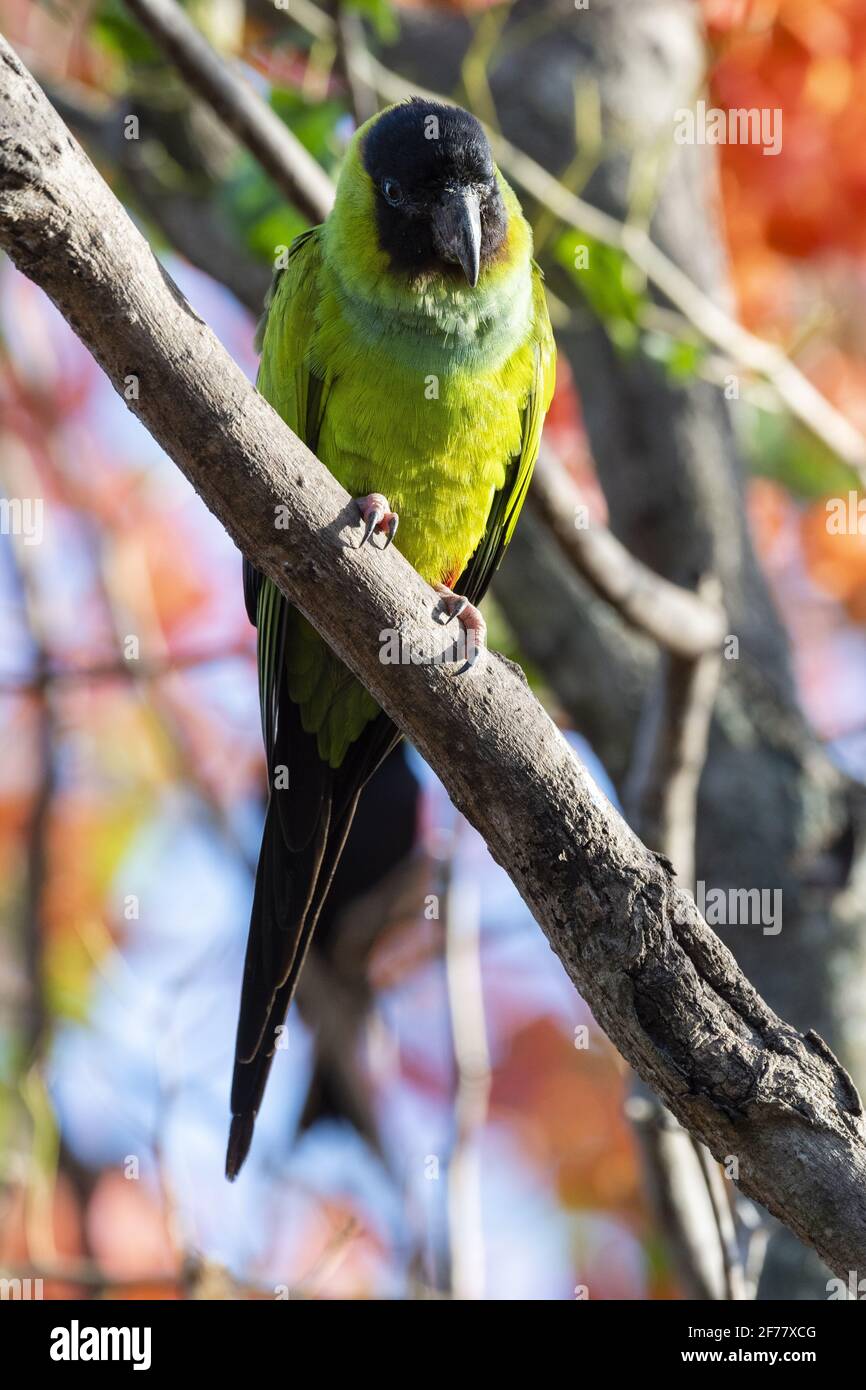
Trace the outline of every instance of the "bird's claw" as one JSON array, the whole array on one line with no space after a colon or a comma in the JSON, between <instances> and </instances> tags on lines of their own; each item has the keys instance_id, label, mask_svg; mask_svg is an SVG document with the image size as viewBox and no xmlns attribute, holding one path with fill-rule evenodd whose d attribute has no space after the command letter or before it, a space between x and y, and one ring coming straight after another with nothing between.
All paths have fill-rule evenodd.
<instances>
[{"instance_id":1,"label":"bird's claw","mask_svg":"<svg viewBox=\"0 0 866 1390\"><path fill-rule=\"evenodd\" d=\"M399 522L398 514L390 510L387 499L381 494L371 494L356 499L364 526L363 534L358 544L359 549L378 531L384 531L387 535L382 549L386 549L393 541Z\"/></svg>"},{"instance_id":2,"label":"bird's claw","mask_svg":"<svg viewBox=\"0 0 866 1390\"><path fill-rule=\"evenodd\" d=\"M478 609L473 606L465 596L454 594L447 586L437 583L434 587L440 596L440 601L447 614L443 626L457 618L467 635L466 644L466 660L457 675L463 675L474 666L486 644L486 623Z\"/></svg>"},{"instance_id":3,"label":"bird's claw","mask_svg":"<svg viewBox=\"0 0 866 1390\"><path fill-rule=\"evenodd\" d=\"M366 517L366 522L365 529L360 544L362 546L368 541L382 520L384 515L383 509L377 507L370 510Z\"/></svg>"},{"instance_id":4,"label":"bird's claw","mask_svg":"<svg viewBox=\"0 0 866 1390\"><path fill-rule=\"evenodd\" d=\"M463 666L460 669L457 674L460 675L466 674L475 664L483 648L483 643L473 642L468 645L470 645L471 650L468 650L466 659Z\"/></svg>"}]
</instances>

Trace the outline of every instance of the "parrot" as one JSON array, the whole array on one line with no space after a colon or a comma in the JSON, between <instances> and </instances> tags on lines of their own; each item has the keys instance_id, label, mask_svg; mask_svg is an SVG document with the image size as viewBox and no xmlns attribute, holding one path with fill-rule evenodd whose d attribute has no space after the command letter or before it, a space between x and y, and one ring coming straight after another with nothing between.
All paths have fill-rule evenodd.
<instances>
[{"instance_id":1,"label":"parrot","mask_svg":"<svg viewBox=\"0 0 866 1390\"><path fill-rule=\"evenodd\" d=\"M478 606L509 543L530 483L555 379L555 350L541 271L533 258L532 234L517 197L497 167L484 128L472 114L457 106L416 96L384 108L357 129L346 147L331 210L323 223L295 238L274 277L257 336L259 391L356 500L359 544L384 549L393 543L437 593L437 619L464 629L468 670L485 649L486 626ZM268 775L268 799L254 888L237 1031L225 1175L234 1181L250 1149L255 1120L302 968L364 786L402 737L395 725L302 614L245 558L243 575L246 610L256 630L259 697Z\"/></svg>"}]
</instances>

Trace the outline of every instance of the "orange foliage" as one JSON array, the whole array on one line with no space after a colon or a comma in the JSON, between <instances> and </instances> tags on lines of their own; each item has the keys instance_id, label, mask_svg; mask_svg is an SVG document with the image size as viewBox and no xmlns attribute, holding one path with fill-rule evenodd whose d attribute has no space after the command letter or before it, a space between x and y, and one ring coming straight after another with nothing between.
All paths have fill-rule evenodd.
<instances>
[{"instance_id":1,"label":"orange foliage","mask_svg":"<svg viewBox=\"0 0 866 1390\"><path fill-rule=\"evenodd\" d=\"M570 1207L590 1207L634 1215L640 1208L637 1167L632 1135L623 1113L624 1096L622 1070L612 1049L596 1034L589 1048L578 1050L552 1019L545 1017L528 1024L513 1039L509 1053L496 1070L491 1101L491 1112L506 1115L538 1162L553 1167L561 1200Z\"/></svg>"},{"instance_id":2,"label":"orange foliage","mask_svg":"<svg viewBox=\"0 0 866 1390\"><path fill-rule=\"evenodd\" d=\"M734 278L743 320L765 336L778 338L790 349L805 332L809 344L796 355L817 387L862 431L866 431L866 334L863 327L866 304L866 104L862 100L866 71L866 0L701 0L713 51L709 85L714 103L723 108L782 109L782 146L777 156L767 156L755 143L719 146L723 203ZM866 621L866 537L829 532L823 499L801 517L803 558L813 582L844 604L850 620ZM786 503L767 486L751 492L750 507L765 558L785 524Z\"/></svg>"},{"instance_id":3,"label":"orange foliage","mask_svg":"<svg viewBox=\"0 0 866 1390\"><path fill-rule=\"evenodd\" d=\"M792 323L796 313L795 284L785 260L844 254L859 257L866 251L866 221L861 214L866 184L866 107L861 98L866 72L866 2L853 0L704 0L704 13L716 49L711 72L712 99L722 108L782 108L783 143L779 155L767 156L753 143L720 146L723 198L736 280L745 319L767 331L778 316Z\"/></svg>"},{"instance_id":4,"label":"orange foliage","mask_svg":"<svg viewBox=\"0 0 866 1390\"><path fill-rule=\"evenodd\" d=\"M826 502L822 500L809 508L803 516L801 533L804 555L811 577L823 589L844 603L852 620L862 622L866 617L866 535L855 529L839 532L828 529L828 515Z\"/></svg>"}]
</instances>

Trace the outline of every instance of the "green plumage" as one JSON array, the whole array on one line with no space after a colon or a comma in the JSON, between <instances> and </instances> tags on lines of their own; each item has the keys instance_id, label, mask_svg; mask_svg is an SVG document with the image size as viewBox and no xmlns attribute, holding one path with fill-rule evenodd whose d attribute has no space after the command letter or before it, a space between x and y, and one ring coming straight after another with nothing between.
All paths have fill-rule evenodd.
<instances>
[{"instance_id":1,"label":"green plumage","mask_svg":"<svg viewBox=\"0 0 866 1390\"><path fill-rule=\"evenodd\" d=\"M346 154L333 211L325 224L297 238L273 286L261 333L260 391L354 497L383 492L401 519L395 543L428 583L442 582L479 601L507 544L526 494L554 381L554 348L540 272L531 259L531 234L514 193L497 172L495 178L507 222L504 239L472 287L464 278L431 269L415 275L396 273L377 235L377 190L363 163L363 142L378 116L356 134ZM257 623L263 728L271 776L283 756L287 725L300 726L316 753L305 747L303 766L319 761L311 816L297 803L309 794L290 767L291 808L278 816L296 827L283 837L290 856L304 838L326 862L338 816L349 817L359 791L394 735L374 701L300 614L290 608L269 581L247 570L247 599ZM276 950L250 938L238 1048L239 1066L255 1064L279 991L297 974L315 917L305 885L294 887L294 906L287 906L262 882L256 890L290 918L276 928L289 938ZM256 1016L245 1028L244 1009Z\"/></svg>"},{"instance_id":2,"label":"green plumage","mask_svg":"<svg viewBox=\"0 0 866 1390\"><path fill-rule=\"evenodd\" d=\"M510 220L506 255L481 277L475 290L455 282L414 286L392 282L384 254L371 244L373 189L356 153L363 129L348 152L331 220L295 241L276 283L263 334L259 389L353 496L382 491L401 518L396 545L427 581L455 583L484 535L494 496L503 488L510 463L522 455L527 477L537 454L541 423L553 386L552 339L539 271L531 263L530 234L511 189L500 182ZM321 756L336 768L377 707L303 620L295 616L286 643L290 695L301 706L304 729L317 732Z\"/></svg>"}]
</instances>

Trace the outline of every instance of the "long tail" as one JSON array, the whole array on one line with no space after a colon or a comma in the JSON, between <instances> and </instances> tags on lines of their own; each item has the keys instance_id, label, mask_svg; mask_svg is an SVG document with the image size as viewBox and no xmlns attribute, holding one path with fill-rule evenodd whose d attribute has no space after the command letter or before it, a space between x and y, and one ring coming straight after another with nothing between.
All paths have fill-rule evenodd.
<instances>
[{"instance_id":1,"label":"long tail","mask_svg":"<svg viewBox=\"0 0 866 1390\"><path fill-rule=\"evenodd\" d=\"M386 716L380 715L349 751L342 767L335 772L313 757L298 759L298 749L310 738L299 730L299 715L287 711L283 729L292 740L291 801L287 792L270 796L257 870L242 989L231 1100L232 1119L226 1158L226 1177L234 1181L249 1151L255 1123L272 1062L318 918L324 904L364 785L400 737ZM297 814L298 802L305 803L303 819ZM298 722L290 731L286 724Z\"/></svg>"},{"instance_id":2,"label":"long tail","mask_svg":"<svg viewBox=\"0 0 866 1390\"><path fill-rule=\"evenodd\" d=\"M357 794L343 821L342 833L325 836L324 852L317 863L278 863L278 857L286 851L276 816L269 805L262 842L250 928L247 961L255 948L253 939L261 940L271 934L275 925L285 933L290 909L275 922L273 917L274 897L265 884L268 879L283 886L298 884L302 894L305 880L313 885L305 911L295 919L289 974L265 1002L254 979L248 990L245 970L231 1098L232 1120L226 1158L226 1175L231 1181L237 1176L250 1148L255 1122L272 1062L296 987L312 935L357 804ZM248 1043L257 1033L253 1048Z\"/></svg>"}]
</instances>

